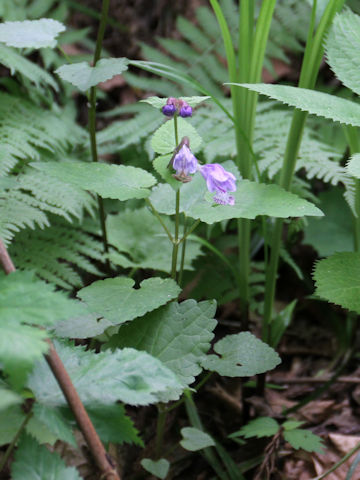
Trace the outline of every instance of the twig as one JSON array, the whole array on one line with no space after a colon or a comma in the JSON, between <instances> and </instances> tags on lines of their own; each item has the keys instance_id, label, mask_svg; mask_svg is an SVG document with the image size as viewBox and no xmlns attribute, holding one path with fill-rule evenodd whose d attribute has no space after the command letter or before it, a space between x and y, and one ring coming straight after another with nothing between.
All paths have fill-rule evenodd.
<instances>
[{"instance_id":1,"label":"twig","mask_svg":"<svg viewBox=\"0 0 360 480\"><path fill-rule=\"evenodd\" d=\"M90 450L99 468L102 472L101 478L105 480L121 480L115 469L110 458L107 454L94 428L90 419L72 382L69 375L55 349L50 339L46 339L49 346L49 352L44 356L57 381L72 411L80 429L82 432ZM9 274L15 271L15 268L3 242L0 239L0 261L6 273Z\"/></svg>"},{"instance_id":2,"label":"twig","mask_svg":"<svg viewBox=\"0 0 360 480\"><path fill-rule=\"evenodd\" d=\"M103 473L101 478L115 480L121 480L117 473L99 438L80 398L71 380L69 375L64 366L51 341L47 339L49 346L49 353L45 355L46 360L54 375L70 407L87 443L92 454L98 466Z\"/></svg>"},{"instance_id":3,"label":"twig","mask_svg":"<svg viewBox=\"0 0 360 480\"><path fill-rule=\"evenodd\" d=\"M332 378L328 376L329 377L310 377L288 378L282 377L270 378L267 380L271 383L280 384L315 384L328 382ZM336 383L360 384L360 378L345 376L343 376L338 378L333 382Z\"/></svg>"},{"instance_id":4,"label":"twig","mask_svg":"<svg viewBox=\"0 0 360 480\"><path fill-rule=\"evenodd\" d=\"M10 257L4 244L2 240L0 240L0 261L6 274L9 274L15 271L15 267Z\"/></svg>"}]
</instances>

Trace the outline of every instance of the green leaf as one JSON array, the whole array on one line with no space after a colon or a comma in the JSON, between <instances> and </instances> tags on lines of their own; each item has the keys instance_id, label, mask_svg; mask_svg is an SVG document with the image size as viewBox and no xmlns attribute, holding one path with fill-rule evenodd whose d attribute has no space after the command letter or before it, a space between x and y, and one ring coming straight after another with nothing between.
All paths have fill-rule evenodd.
<instances>
[{"instance_id":1,"label":"green leaf","mask_svg":"<svg viewBox=\"0 0 360 480\"><path fill-rule=\"evenodd\" d=\"M206 369L211 371L215 371L221 375L232 377L238 376L243 377L256 375L274 369L281 361L279 356L273 349L250 333L248 332L243 332L238 334L228 335L217 342L214 346L214 350L219 356L212 354L207 356L202 362L202 366Z\"/></svg>"},{"instance_id":2,"label":"green leaf","mask_svg":"<svg viewBox=\"0 0 360 480\"><path fill-rule=\"evenodd\" d=\"M336 16L333 22L332 27L327 39L326 46L326 52L327 60L331 68L344 85L360 95L360 81L359 77L360 55L360 16L356 14L349 9L347 9Z\"/></svg>"},{"instance_id":3,"label":"green leaf","mask_svg":"<svg viewBox=\"0 0 360 480\"><path fill-rule=\"evenodd\" d=\"M113 325L118 325L143 315L161 306L178 297L181 289L174 280L170 279L153 278L147 279L142 281L138 289L134 289L135 280L125 277L117 277L98 281L80 290L77 294L87 305L90 311L95 313L109 321Z\"/></svg>"},{"instance_id":4,"label":"green leaf","mask_svg":"<svg viewBox=\"0 0 360 480\"><path fill-rule=\"evenodd\" d=\"M325 299L332 303L340 305L345 308L360 314L360 254L352 252L341 252L333 255L316 263L315 270L313 275L316 286L316 295Z\"/></svg>"},{"instance_id":5,"label":"green leaf","mask_svg":"<svg viewBox=\"0 0 360 480\"><path fill-rule=\"evenodd\" d=\"M9 388L0 387L0 413L1 415L1 410L3 410L15 405L22 403L22 398L17 394L11 390L7 389Z\"/></svg>"},{"instance_id":6,"label":"green leaf","mask_svg":"<svg viewBox=\"0 0 360 480\"><path fill-rule=\"evenodd\" d=\"M309 431L302 429L296 429L294 430L289 430L284 432L284 439L292 445L296 449L302 449L309 452L315 452L322 453L324 447L322 439L318 436Z\"/></svg>"},{"instance_id":7,"label":"green leaf","mask_svg":"<svg viewBox=\"0 0 360 480\"><path fill-rule=\"evenodd\" d=\"M270 345L274 348L276 348L286 330L291 322L295 306L296 306L297 300L295 299L290 303L282 310L273 317L272 321L272 325L270 333Z\"/></svg>"},{"instance_id":8,"label":"green leaf","mask_svg":"<svg viewBox=\"0 0 360 480\"><path fill-rule=\"evenodd\" d=\"M359 179L360 177L360 153L357 153L352 156L347 165L347 169L348 173L354 177Z\"/></svg>"},{"instance_id":9,"label":"green leaf","mask_svg":"<svg viewBox=\"0 0 360 480\"><path fill-rule=\"evenodd\" d=\"M12 465L12 479L15 480L75 480L82 480L75 467L67 467L64 462L57 453L51 453L46 447L41 446L28 435L24 435L15 454L15 460Z\"/></svg>"},{"instance_id":10,"label":"green leaf","mask_svg":"<svg viewBox=\"0 0 360 480\"><path fill-rule=\"evenodd\" d=\"M161 479L165 479L167 475L169 470L170 464L166 459L162 458L156 461L147 458L143 458L140 462L143 468L151 474Z\"/></svg>"},{"instance_id":11,"label":"green leaf","mask_svg":"<svg viewBox=\"0 0 360 480\"><path fill-rule=\"evenodd\" d=\"M41 357L47 351L48 347L44 340L48 336L45 330L41 330L33 325L48 326L83 312L84 307L80 303L70 299L60 291L54 291L54 287L35 278L34 273L17 271L7 276L0 275L0 359L6 372L10 375L12 383L18 387L22 385L26 378L27 374L34 362Z\"/></svg>"},{"instance_id":12,"label":"green leaf","mask_svg":"<svg viewBox=\"0 0 360 480\"><path fill-rule=\"evenodd\" d=\"M6 409L2 409L0 412L0 426L1 424L0 433L0 446L10 443L16 434L25 418L25 414L24 413L19 405L14 405Z\"/></svg>"},{"instance_id":13,"label":"green leaf","mask_svg":"<svg viewBox=\"0 0 360 480\"><path fill-rule=\"evenodd\" d=\"M48 444L53 446L57 440L57 438L48 427L47 425L46 425L34 416L33 415L26 426L26 432L34 438L38 443L43 444Z\"/></svg>"},{"instance_id":14,"label":"green leaf","mask_svg":"<svg viewBox=\"0 0 360 480\"><path fill-rule=\"evenodd\" d=\"M303 243L312 245L317 251L320 257L325 257L331 255L336 252L349 251L353 251L353 217L349 209L339 188L334 188L319 194L320 206L325 215L323 218L309 218L305 227Z\"/></svg>"},{"instance_id":15,"label":"green leaf","mask_svg":"<svg viewBox=\"0 0 360 480\"><path fill-rule=\"evenodd\" d=\"M289 86L264 84L238 84L238 85L267 96L273 99L277 100L301 110L326 118L345 124L356 126L360 126L360 106L359 104L346 99L325 93L312 90Z\"/></svg>"},{"instance_id":16,"label":"green leaf","mask_svg":"<svg viewBox=\"0 0 360 480\"><path fill-rule=\"evenodd\" d=\"M36 419L47 427L51 431L55 438L66 442L76 448L77 446L75 439L72 432L72 428L68 421L64 418L59 409L50 407L36 403L33 408L34 415Z\"/></svg>"},{"instance_id":17,"label":"green leaf","mask_svg":"<svg viewBox=\"0 0 360 480\"><path fill-rule=\"evenodd\" d=\"M305 423L302 421L290 420L286 420L282 425L283 428L288 431L296 429Z\"/></svg>"},{"instance_id":18,"label":"green leaf","mask_svg":"<svg viewBox=\"0 0 360 480\"><path fill-rule=\"evenodd\" d=\"M157 402L160 394L164 396L181 390L181 385L172 371L165 366L157 359L144 352L140 352L129 348L113 352L107 351L96 354L92 351L86 351L84 347L68 346L56 343L56 349L84 404L93 408L102 405L112 405L119 400L132 405L145 405ZM40 360L29 377L28 385L33 391L39 403L53 407L66 405L66 401L54 377L45 360Z\"/></svg>"},{"instance_id":19,"label":"green leaf","mask_svg":"<svg viewBox=\"0 0 360 480\"><path fill-rule=\"evenodd\" d=\"M166 121L160 128L155 131L151 141L151 146L156 153L163 154L167 154L174 151L175 147L174 118ZM183 137L187 136L190 141L190 150L195 153L199 148L202 142L201 138L194 127L187 121L181 117L177 117L178 131L178 138L179 143Z\"/></svg>"},{"instance_id":20,"label":"green leaf","mask_svg":"<svg viewBox=\"0 0 360 480\"><path fill-rule=\"evenodd\" d=\"M108 406L102 406L98 408L88 408L87 410L96 431L104 443L112 442L117 444L130 443L141 446L144 446L142 441L136 428L134 427L133 422L126 414L123 405L119 404Z\"/></svg>"},{"instance_id":21,"label":"green leaf","mask_svg":"<svg viewBox=\"0 0 360 480\"><path fill-rule=\"evenodd\" d=\"M253 219L259 215L266 215L280 218L308 216L323 216L322 212L311 203L275 185L267 185L245 180L238 181L237 191L232 194L235 198L235 206L214 204L212 198L214 194L207 192L205 182L200 173L194 175L192 181L181 186L180 195L180 212L185 212L187 216L197 219L209 224L235 218L244 218ZM170 185L160 184L153 189L150 200L158 212L172 216L175 212L174 192Z\"/></svg>"},{"instance_id":22,"label":"green leaf","mask_svg":"<svg viewBox=\"0 0 360 480\"><path fill-rule=\"evenodd\" d=\"M239 430L229 435L229 438L235 438L239 436L243 436L246 438L251 438L255 437L259 438L268 437L274 436L279 430L279 426L278 422L274 419L270 417L260 417L251 421L246 425Z\"/></svg>"},{"instance_id":23,"label":"green leaf","mask_svg":"<svg viewBox=\"0 0 360 480\"><path fill-rule=\"evenodd\" d=\"M126 210L116 215L108 215L106 222L109 242L117 248L121 253L114 253L109 256L112 261L117 264L126 268L132 267L157 270L169 272L171 265L172 245L167 235L158 221L150 211L146 208L134 210ZM196 257L200 255L201 249L199 244L189 239L186 246L185 270L193 270L192 262ZM163 220L170 232L174 232L175 227L174 222L164 216ZM175 203L175 193L172 191L174 201ZM180 266L180 257L178 260L178 266Z\"/></svg>"},{"instance_id":24,"label":"green leaf","mask_svg":"<svg viewBox=\"0 0 360 480\"><path fill-rule=\"evenodd\" d=\"M215 446L215 442L210 435L196 428L190 427L186 427L181 429L181 433L183 438L180 442L180 445L185 449L191 451L197 451L203 449L207 447Z\"/></svg>"},{"instance_id":25,"label":"green leaf","mask_svg":"<svg viewBox=\"0 0 360 480\"><path fill-rule=\"evenodd\" d=\"M0 24L0 41L11 47L24 48L40 48L49 47L53 48L57 45L56 36L65 30L65 26L61 23L55 20L48 18L43 18L38 20L13 21L8 21Z\"/></svg>"},{"instance_id":26,"label":"green leaf","mask_svg":"<svg viewBox=\"0 0 360 480\"><path fill-rule=\"evenodd\" d=\"M146 198L150 193L148 188L156 183L155 177L149 173L142 169L129 166L119 165L112 165L101 163L93 163L73 161L65 161L59 163L53 162L43 163L30 163L31 166L51 176L62 180L66 183L79 187L83 189L92 191L104 198L108 198L117 199L123 201L133 198Z\"/></svg>"},{"instance_id":27,"label":"green leaf","mask_svg":"<svg viewBox=\"0 0 360 480\"><path fill-rule=\"evenodd\" d=\"M55 332L58 337L66 338L79 339L83 339L95 337L103 333L107 328L113 325L107 320L103 319L98 319L95 314L88 313L81 316L75 317L70 318L67 320L57 323L55 327Z\"/></svg>"},{"instance_id":28,"label":"green leaf","mask_svg":"<svg viewBox=\"0 0 360 480\"><path fill-rule=\"evenodd\" d=\"M62 79L74 85L83 92L100 83L110 79L116 75L122 74L128 67L128 60L125 58L105 58L98 61L95 67L91 66L86 62L63 65L55 71Z\"/></svg>"},{"instance_id":29,"label":"green leaf","mask_svg":"<svg viewBox=\"0 0 360 480\"><path fill-rule=\"evenodd\" d=\"M155 108L158 109L162 108L166 103L168 98L168 97L163 98L155 96L150 96L152 97L148 97L145 99L139 101L142 102L149 104ZM212 97L206 96L193 96L191 97L179 97L180 99L185 101L189 106L194 107L203 102L207 100Z\"/></svg>"},{"instance_id":30,"label":"green leaf","mask_svg":"<svg viewBox=\"0 0 360 480\"><path fill-rule=\"evenodd\" d=\"M130 347L145 351L158 359L177 375L183 386L191 384L202 370L200 365L210 347L210 343L213 337L213 331L217 322L213 319L216 309L216 303L212 301L206 301L198 303L193 300L187 300L179 304L174 302L120 327L118 334L113 336L108 345L113 348Z\"/></svg>"}]
</instances>

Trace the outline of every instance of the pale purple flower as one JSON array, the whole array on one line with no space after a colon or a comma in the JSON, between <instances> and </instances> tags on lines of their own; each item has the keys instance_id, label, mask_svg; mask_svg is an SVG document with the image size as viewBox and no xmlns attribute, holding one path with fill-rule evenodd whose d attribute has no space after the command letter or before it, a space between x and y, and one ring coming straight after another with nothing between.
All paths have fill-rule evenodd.
<instances>
[{"instance_id":1,"label":"pale purple flower","mask_svg":"<svg viewBox=\"0 0 360 480\"><path fill-rule=\"evenodd\" d=\"M227 205L235 205L235 200L233 196L229 195L229 192L233 192L236 191L236 179L234 175L230 172L226 171L220 164L206 164L199 168L202 175L206 181L208 190L213 193L216 193L213 198L214 202L218 204Z\"/></svg>"},{"instance_id":2,"label":"pale purple flower","mask_svg":"<svg viewBox=\"0 0 360 480\"><path fill-rule=\"evenodd\" d=\"M173 157L171 163L174 170L176 170L176 174L173 175L176 179L184 183L191 181L189 174L193 174L197 171L198 167L198 162L196 158L192 153L188 145L189 142L185 136Z\"/></svg>"},{"instance_id":3,"label":"pale purple flower","mask_svg":"<svg viewBox=\"0 0 360 480\"><path fill-rule=\"evenodd\" d=\"M183 104L180 109L180 113L179 113L182 118L183 116L183 118L192 116L192 107L185 102L183 100Z\"/></svg>"}]
</instances>

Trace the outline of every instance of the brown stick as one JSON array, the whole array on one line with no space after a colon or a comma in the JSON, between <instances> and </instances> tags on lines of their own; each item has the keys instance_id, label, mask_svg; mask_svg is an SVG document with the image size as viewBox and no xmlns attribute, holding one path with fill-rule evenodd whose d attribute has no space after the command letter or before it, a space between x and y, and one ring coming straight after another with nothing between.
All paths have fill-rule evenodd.
<instances>
[{"instance_id":1,"label":"brown stick","mask_svg":"<svg viewBox=\"0 0 360 480\"><path fill-rule=\"evenodd\" d=\"M277 378L269 378L268 381L269 383L286 384L313 384L324 383L328 381L331 377L307 377L289 378L279 377ZM356 384L360 384L360 378L353 377L347 376L343 376L337 378L334 383L343 383Z\"/></svg>"},{"instance_id":2,"label":"brown stick","mask_svg":"<svg viewBox=\"0 0 360 480\"><path fill-rule=\"evenodd\" d=\"M72 411L80 429L97 464L102 473L101 479L108 480L121 480L103 446L98 435L72 382L68 373L65 368L50 339L46 339L49 346L49 351L45 356L46 360L54 375ZM0 241L0 261L7 275L15 271L14 265L1 238Z\"/></svg>"}]
</instances>

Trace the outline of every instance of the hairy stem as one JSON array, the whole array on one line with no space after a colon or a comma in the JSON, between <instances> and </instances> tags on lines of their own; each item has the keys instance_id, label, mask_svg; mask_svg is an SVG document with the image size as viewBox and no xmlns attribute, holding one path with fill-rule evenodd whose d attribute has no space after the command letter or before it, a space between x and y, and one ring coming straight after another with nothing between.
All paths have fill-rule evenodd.
<instances>
[{"instance_id":1,"label":"hairy stem","mask_svg":"<svg viewBox=\"0 0 360 480\"><path fill-rule=\"evenodd\" d=\"M96 86L90 87L89 100L89 117L88 124L90 139L90 143L92 159L93 162L98 162L98 157L96 135ZM96 66L101 54L103 39L108 16L109 4L110 0L103 0L101 14L100 23L98 31L95 50L93 60L93 66ZM108 252L108 246L107 233L105 221L105 213L103 199L98 195L97 197L100 222L102 233L104 252L106 255ZM107 259L107 266L109 269L109 262Z\"/></svg>"}]
</instances>

